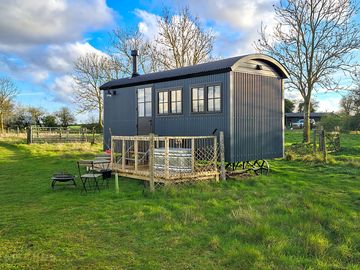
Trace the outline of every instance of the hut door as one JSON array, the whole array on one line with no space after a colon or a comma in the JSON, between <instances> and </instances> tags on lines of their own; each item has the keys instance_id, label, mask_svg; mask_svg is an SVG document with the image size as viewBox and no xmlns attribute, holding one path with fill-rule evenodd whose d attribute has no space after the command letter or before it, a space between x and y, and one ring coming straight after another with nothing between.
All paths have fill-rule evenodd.
<instances>
[{"instance_id":1,"label":"hut door","mask_svg":"<svg viewBox=\"0 0 360 270\"><path fill-rule=\"evenodd\" d=\"M144 88L139 88L137 91L137 111L138 115L137 128L137 134L140 135L146 135L152 132L152 91L151 87L148 87Z\"/></svg>"}]
</instances>

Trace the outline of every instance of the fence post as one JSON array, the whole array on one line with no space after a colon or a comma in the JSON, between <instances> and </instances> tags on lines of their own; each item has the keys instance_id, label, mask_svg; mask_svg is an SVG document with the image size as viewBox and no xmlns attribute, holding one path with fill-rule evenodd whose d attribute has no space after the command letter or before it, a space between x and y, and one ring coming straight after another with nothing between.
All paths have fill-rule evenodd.
<instances>
[{"instance_id":1,"label":"fence post","mask_svg":"<svg viewBox=\"0 0 360 270\"><path fill-rule=\"evenodd\" d=\"M225 167L225 157L224 140L224 132L222 131L220 131L220 154L221 170L221 180L226 180Z\"/></svg>"},{"instance_id":2,"label":"fence post","mask_svg":"<svg viewBox=\"0 0 360 270\"><path fill-rule=\"evenodd\" d=\"M92 142L90 143L95 144L95 127L93 127L92 132Z\"/></svg>"},{"instance_id":3,"label":"fence post","mask_svg":"<svg viewBox=\"0 0 360 270\"><path fill-rule=\"evenodd\" d=\"M314 128L313 137L313 154L316 155L317 145L316 138L316 134L317 130L315 129Z\"/></svg>"},{"instance_id":4,"label":"fence post","mask_svg":"<svg viewBox=\"0 0 360 270\"><path fill-rule=\"evenodd\" d=\"M319 139L319 151L322 151L323 149L323 145L322 144L323 140L322 137L322 133L323 129L321 127L318 131Z\"/></svg>"},{"instance_id":5,"label":"fence post","mask_svg":"<svg viewBox=\"0 0 360 270\"><path fill-rule=\"evenodd\" d=\"M191 141L191 169L193 173L195 170L195 138L192 138Z\"/></svg>"},{"instance_id":6,"label":"fence post","mask_svg":"<svg viewBox=\"0 0 360 270\"><path fill-rule=\"evenodd\" d=\"M122 170L125 170L126 154L126 150L125 141L126 143L125 139L122 139L122 168L121 166ZM111 151L114 151L114 149L111 149Z\"/></svg>"},{"instance_id":7,"label":"fence post","mask_svg":"<svg viewBox=\"0 0 360 270\"><path fill-rule=\"evenodd\" d=\"M323 128L321 132L322 136L321 134L322 140L322 147L323 161L326 162L327 162L327 157L326 144L326 140L325 131Z\"/></svg>"},{"instance_id":8,"label":"fence post","mask_svg":"<svg viewBox=\"0 0 360 270\"><path fill-rule=\"evenodd\" d=\"M169 176L169 138L167 137L165 137L165 152L164 154L165 158L164 162L165 170L165 179L168 180Z\"/></svg>"},{"instance_id":9,"label":"fence post","mask_svg":"<svg viewBox=\"0 0 360 270\"><path fill-rule=\"evenodd\" d=\"M30 125L27 130L27 143L30 144L32 143L32 128Z\"/></svg>"},{"instance_id":10,"label":"fence post","mask_svg":"<svg viewBox=\"0 0 360 270\"><path fill-rule=\"evenodd\" d=\"M134 145L134 152L135 158L134 156L135 162L135 169L134 169L136 173L138 170L138 142L137 138L135 138Z\"/></svg>"},{"instance_id":11,"label":"fence post","mask_svg":"<svg viewBox=\"0 0 360 270\"><path fill-rule=\"evenodd\" d=\"M150 173L149 171L150 181L150 191L153 192L155 191L154 180L154 135L155 134L151 133L149 135L149 165Z\"/></svg>"}]
</instances>

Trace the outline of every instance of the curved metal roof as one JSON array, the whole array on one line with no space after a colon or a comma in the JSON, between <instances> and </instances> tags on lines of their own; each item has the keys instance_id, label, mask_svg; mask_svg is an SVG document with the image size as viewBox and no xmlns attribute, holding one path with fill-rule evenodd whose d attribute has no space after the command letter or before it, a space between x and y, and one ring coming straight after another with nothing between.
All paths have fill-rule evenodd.
<instances>
[{"instance_id":1,"label":"curved metal roof","mask_svg":"<svg viewBox=\"0 0 360 270\"><path fill-rule=\"evenodd\" d=\"M148 84L153 83L178 79L181 79L221 73L231 71L234 66L243 61L252 60L259 60L267 63L273 67L278 73L281 78L285 78L290 77L284 66L277 61L273 58L262 54L249 54L251 55L246 55L228 58L210 62L196 65L179 68L171 70L164 71L146 74L135 77L131 77L113 80L104 84L99 88L102 90L107 90L131 86Z\"/></svg>"}]
</instances>

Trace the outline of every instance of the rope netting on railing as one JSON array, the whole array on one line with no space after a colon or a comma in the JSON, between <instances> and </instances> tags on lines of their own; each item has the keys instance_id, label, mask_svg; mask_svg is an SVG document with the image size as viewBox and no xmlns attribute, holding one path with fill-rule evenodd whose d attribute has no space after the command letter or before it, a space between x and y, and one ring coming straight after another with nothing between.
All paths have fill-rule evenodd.
<instances>
[{"instance_id":1,"label":"rope netting on railing","mask_svg":"<svg viewBox=\"0 0 360 270\"><path fill-rule=\"evenodd\" d=\"M216 136L173 137L149 136L112 136L112 165L114 170L125 176L146 180L153 178L155 182L169 183L173 183L214 179L218 179L219 175L218 168L218 162L219 150Z\"/></svg>"}]
</instances>

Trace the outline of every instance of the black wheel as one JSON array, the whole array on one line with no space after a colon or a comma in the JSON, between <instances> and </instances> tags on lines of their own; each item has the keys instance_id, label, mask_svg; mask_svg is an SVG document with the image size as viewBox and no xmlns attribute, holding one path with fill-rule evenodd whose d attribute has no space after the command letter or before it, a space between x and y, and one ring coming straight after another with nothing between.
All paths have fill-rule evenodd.
<instances>
[{"instance_id":1,"label":"black wheel","mask_svg":"<svg viewBox=\"0 0 360 270\"><path fill-rule=\"evenodd\" d=\"M246 172L253 172L257 175L267 175L269 171L269 165L267 161L265 160L257 160L253 161L249 161L243 162L243 170Z\"/></svg>"},{"instance_id":2,"label":"black wheel","mask_svg":"<svg viewBox=\"0 0 360 270\"><path fill-rule=\"evenodd\" d=\"M269 171L270 168L268 162L265 160L256 160L254 163L254 170L255 174L260 175L267 175Z\"/></svg>"}]
</instances>

